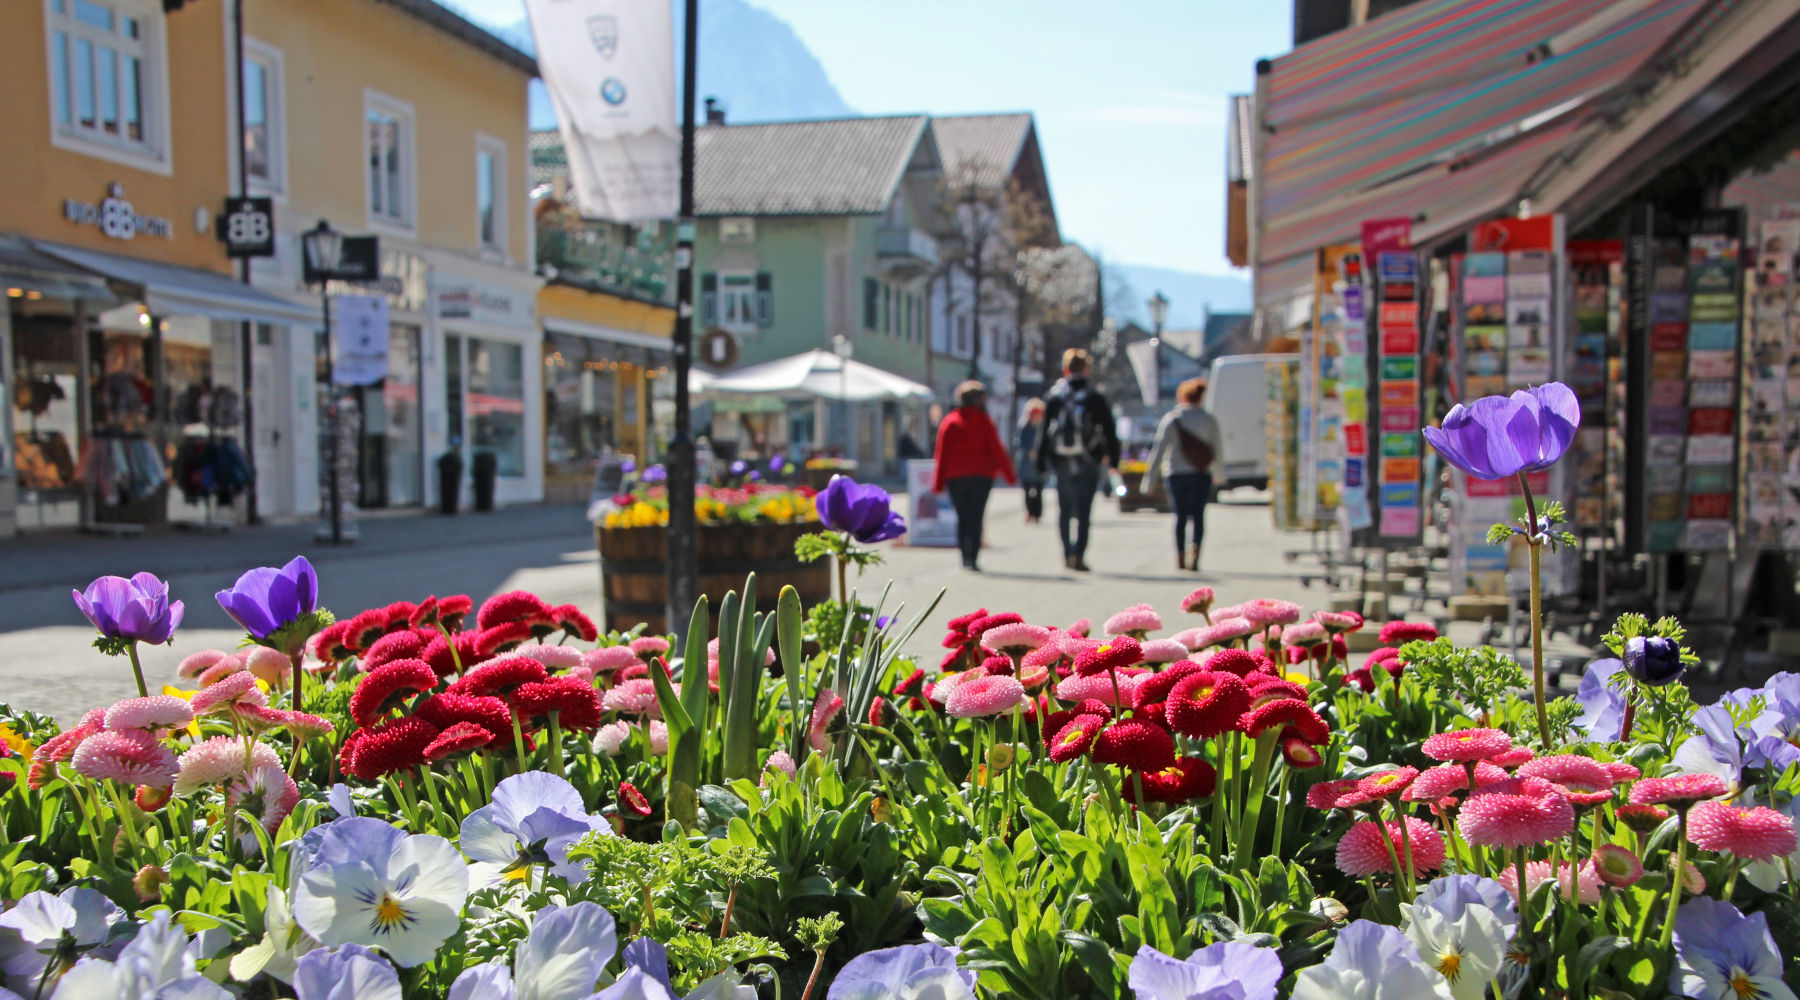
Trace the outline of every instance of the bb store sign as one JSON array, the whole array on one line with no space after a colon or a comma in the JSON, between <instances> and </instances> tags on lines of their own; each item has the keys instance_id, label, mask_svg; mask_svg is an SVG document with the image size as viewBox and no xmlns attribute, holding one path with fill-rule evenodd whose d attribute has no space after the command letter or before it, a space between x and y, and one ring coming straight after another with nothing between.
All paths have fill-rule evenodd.
<instances>
[{"instance_id":1,"label":"bb store sign","mask_svg":"<svg viewBox=\"0 0 1800 1000\"><path fill-rule=\"evenodd\" d=\"M63 214L65 219L73 224L98 228L105 237L128 241L140 235L170 240L174 238L174 227L171 219L138 213L131 202L125 198L122 184L114 183L109 186L107 196L97 202L88 202L73 198L63 199Z\"/></svg>"}]
</instances>

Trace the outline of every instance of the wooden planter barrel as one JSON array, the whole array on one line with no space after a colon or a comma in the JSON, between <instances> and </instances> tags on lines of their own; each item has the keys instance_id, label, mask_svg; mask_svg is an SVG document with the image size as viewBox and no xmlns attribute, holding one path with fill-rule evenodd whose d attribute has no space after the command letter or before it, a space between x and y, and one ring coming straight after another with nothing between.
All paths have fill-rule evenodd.
<instances>
[{"instance_id":1,"label":"wooden planter barrel","mask_svg":"<svg viewBox=\"0 0 1800 1000\"><path fill-rule=\"evenodd\" d=\"M742 591L747 575L756 572L758 610L773 611L782 587L793 585L806 605L830 598L832 581L829 558L802 564L793 553L796 540L802 535L819 529L816 523L701 526L698 530L699 591L707 596L714 614L728 591ZM667 528L662 526L609 528L597 526L595 531L600 560L604 627L625 632L642 622L650 635L667 632Z\"/></svg>"},{"instance_id":2,"label":"wooden planter barrel","mask_svg":"<svg viewBox=\"0 0 1800 1000\"><path fill-rule=\"evenodd\" d=\"M840 474L853 477L856 469L852 468L801 468L800 473L800 485L816 490L824 490L833 477Z\"/></svg>"}]
</instances>

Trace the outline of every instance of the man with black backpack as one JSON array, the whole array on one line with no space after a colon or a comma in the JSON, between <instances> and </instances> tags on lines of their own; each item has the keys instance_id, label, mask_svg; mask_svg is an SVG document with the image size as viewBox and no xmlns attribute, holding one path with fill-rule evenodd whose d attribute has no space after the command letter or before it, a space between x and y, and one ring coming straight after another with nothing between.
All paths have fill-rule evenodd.
<instances>
[{"instance_id":1,"label":"man with black backpack","mask_svg":"<svg viewBox=\"0 0 1800 1000\"><path fill-rule=\"evenodd\" d=\"M1048 392L1042 432L1033 461L1040 471L1055 470L1060 532L1066 568L1086 572L1089 568L1084 559L1087 546L1094 498L1108 468L1116 467L1120 459L1120 446L1110 404L1089 382L1090 359L1086 351L1074 347L1063 354L1063 378Z\"/></svg>"}]
</instances>

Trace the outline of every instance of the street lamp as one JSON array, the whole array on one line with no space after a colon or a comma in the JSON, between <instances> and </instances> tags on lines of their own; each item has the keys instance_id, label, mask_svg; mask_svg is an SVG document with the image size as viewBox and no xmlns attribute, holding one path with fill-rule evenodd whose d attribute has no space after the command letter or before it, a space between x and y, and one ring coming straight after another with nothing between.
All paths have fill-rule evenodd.
<instances>
[{"instance_id":1,"label":"street lamp","mask_svg":"<svg viewBox=\"0 0 1800 1000\"><path fill-rule=\"evenodd\" d=\"M850 425L850 413L847 395L847 374L848 364L854 353L853 343L848 335L841 333L833 335L831 344L832 352L839 358L840 378L840 393L839 404L845 435L845 448L848 452L852 447L852 437Z\"/></svg>"},{"instance_id":2,"label":"street lamp","mask_svg":"<svg viewBox=\"0 0 1800 1000\"><path fill-rule=\"evenodd\" d=\"M325 416L325 428L327 440L328 490L330 539L333 544L341 544L343 540L338 447L338 396L335 385L330 316L329 276L341 271L344 239L343 234L334 229L322 218L315 227L302 235L303 250L309 270L319 278L324 338L325 377L327 397Z\"/></svg>"},{"instance_id":3,"label":"street lamp","mask_svg":"<svg viewBox=\"0 0 1800 1000\"><path fill-rule=\"evenodd\" d=\"M1161 378L1160 338L1167 315L1170 302L1158 289L1146 303L1153 329L1153 335L1150 342L1152 347L1152 407L1154 412L1160 412Z\"/></svg>"}]
</instances>

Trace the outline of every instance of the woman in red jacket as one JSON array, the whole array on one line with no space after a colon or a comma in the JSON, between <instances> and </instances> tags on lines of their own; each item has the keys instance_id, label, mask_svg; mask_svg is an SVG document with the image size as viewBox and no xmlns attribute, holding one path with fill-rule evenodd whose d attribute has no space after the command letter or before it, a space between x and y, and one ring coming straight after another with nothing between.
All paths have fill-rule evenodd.
<instances>
[{"instance_id":1,"label":"woman in red jacket","mask_svg":"<svg viewBox=\"0 0 1800 1000\"><path fill-rule=\"evenodd\" d=\"M996 475L1015 486L1018 478L1010 458L985 407L987 394L983 383L972 380L961 383L956 390L957 406L938 426L933 492L947 492L958 517L958 541L965 570L980 571L977 562L987 501Z\"/></svg>"}]
</instances>

